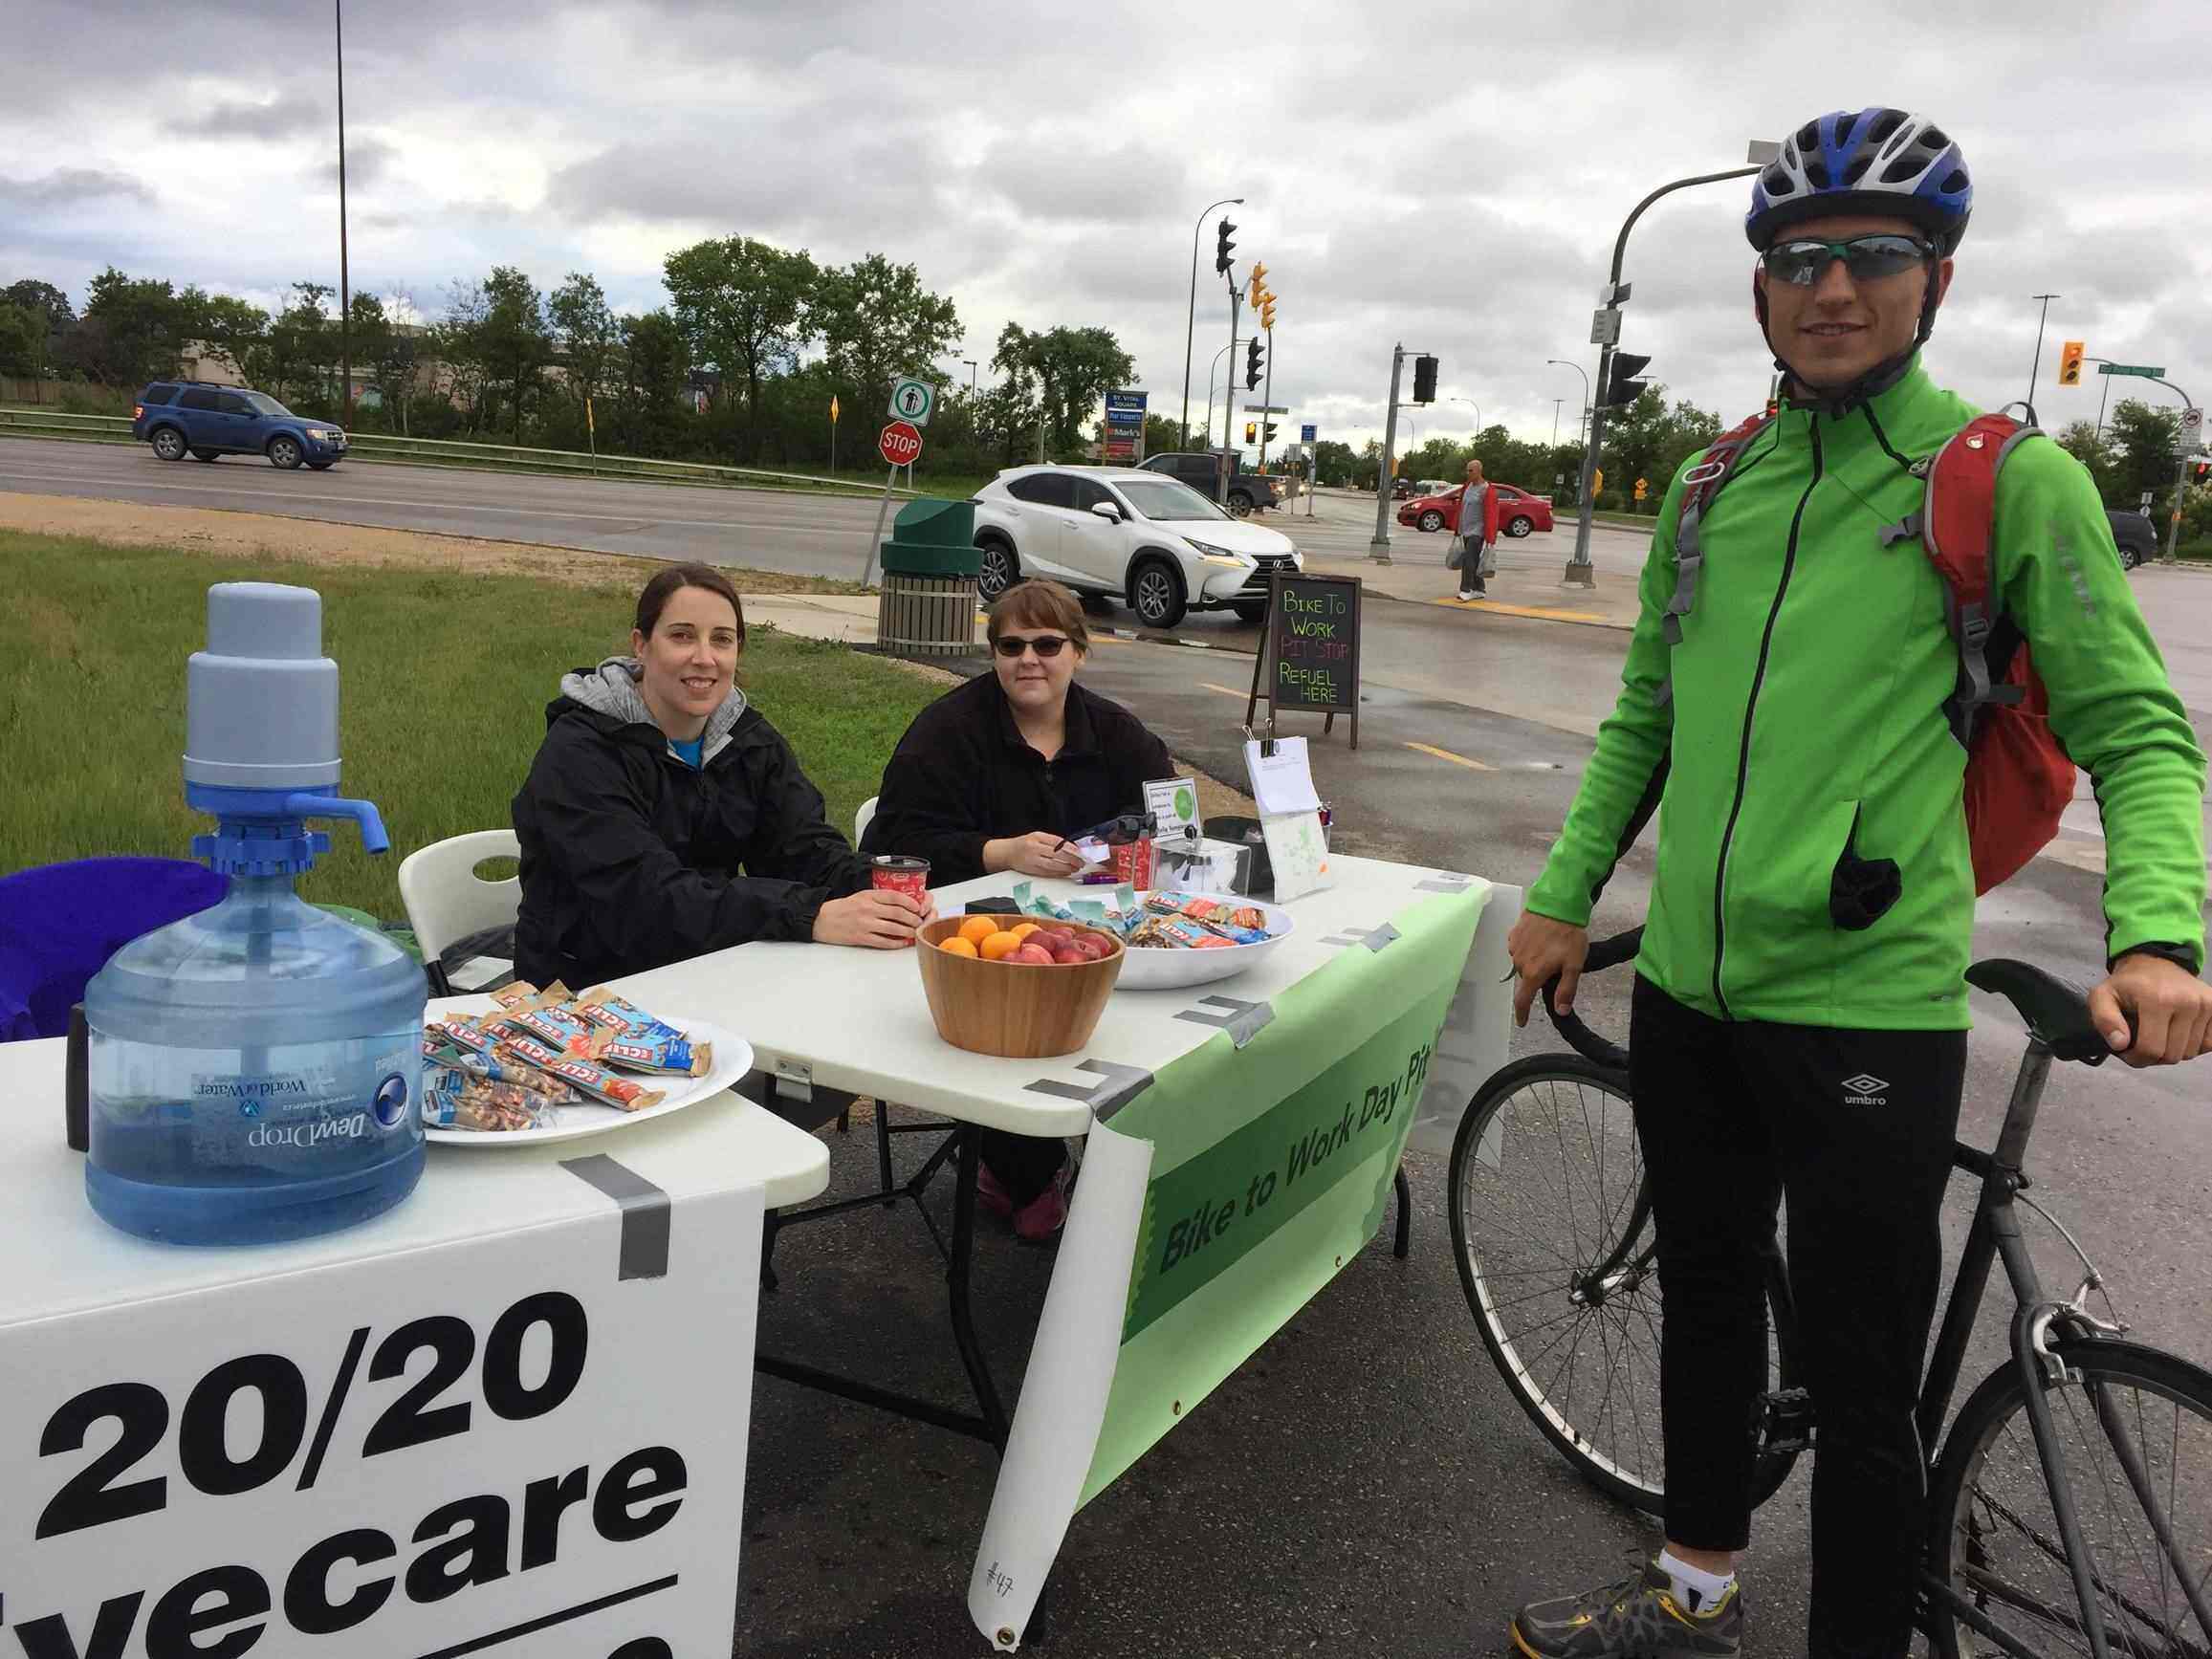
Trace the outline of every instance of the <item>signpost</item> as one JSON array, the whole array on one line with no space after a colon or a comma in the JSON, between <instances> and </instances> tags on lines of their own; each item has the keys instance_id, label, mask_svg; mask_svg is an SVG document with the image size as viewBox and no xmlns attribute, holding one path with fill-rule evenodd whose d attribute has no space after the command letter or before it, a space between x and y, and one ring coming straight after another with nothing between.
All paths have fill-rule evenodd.
<instances>
[{"instance_id":1,"label":"signpost","mask_svg":"<svg viewBox=\"0 0 2212 1659\"><path fill-rule=\"evenodd\" d=\"M2203 408L2192 406L2182 412L2179 433L2179 450L2182 455L2194 454L2201 446L2202 439Z\"/></svg>"},{"instance_id":2,"label":"signpost","mask_svg":"<svg viewBox=\"0 0 2212 1659\"><path fill-rule=\"evenodd\" d=\"M1336 712L1350 716L1350 748L1357 750L1361 583L1358 578L1276 571L1270 579L1265 636L1256 662L1244 725L1251 727L1259 700L1269 702L1268 733L1272 740L1279 711L1324 711L1325 734L1332 731Z\"/></svg>"},{"instance_id":3,"label":"signpost","mask_svg":"<svg viewBox=\"0 0 2212 1659\"><path fill-rule=\"evenodd\" d=\"M2162 367L2121 364L2107 361L2099 363L2099 375L2118 375L2138 377L2157 380L2164 377L2166 370Z\"/></svg>"},{"instance_id":4,"label":"signpost","mask_svg":"<svg viewBox=\"0 0 2212 1659\"><path fill-rule=\"evenodd\" d=\"M1306 515L1310 520L1314 515L1314 493L1318 481L1318 429L1316 424L1307 423L1301 426L1301 441L1305 447L1307 454L1307 469L1306 478L1307 509Z\"/></svg>"},{"instance_id":5,"label":"signpost","mask_svg":"<svg viewBox=\"0 0 2212 1659\"><path fill-rule=\"evenodd\" d=\"M868 581L881 540L885 517L900 466L910 468L923 449L919 427L926 425L934 407L937 393L932 382L914 375L903 375L893 384L888 412L892 418L879 434L878 449L889 467L875 523L865 546L860 580L864 585Z\"/></svg>"},{"instance_id":6,"label":"signpost","mask_svg":"<svg viewBox=\"0 0 2212 1659\"><path fill-rule=\"evenodd\" d=\"M1135 466L1144 458L1144 425L1149 395L1144 391L1121 390L1106 393L1106 411L1101 458L1104 463Z\"/></svg>"}]
</instances>

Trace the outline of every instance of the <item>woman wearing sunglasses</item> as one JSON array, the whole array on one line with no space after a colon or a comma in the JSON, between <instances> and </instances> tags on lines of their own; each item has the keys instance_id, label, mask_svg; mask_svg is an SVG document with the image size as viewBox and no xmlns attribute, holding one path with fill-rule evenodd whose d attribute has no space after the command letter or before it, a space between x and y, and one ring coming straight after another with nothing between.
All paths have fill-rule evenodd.
<instances>
[{"instance_id":1,"label":"woman wearing sunglasses","mask_svg":"<svg viewBox=\"0 0 2212 1659\"><path fill-rule=\"evenodd\" d=\"M876 815L864 839L863 851L929 858L932 886L992 874L1047 877L1071 876L1082 863L1067 839L1141 804L1144 782L1175 775L1166 746L1124 708L1075 684L1075 672L1087 651L1088 636L1079 600L1058 583L1033 579L1011 587L992 605L987 627L993 670L948 693L915 718L886 769ZM984 1137L978 1200L1033 1240L1051 1236L1064 1220L1064 1155L1062 1144L991 1132Z\"/></svg>"}]
</instances>

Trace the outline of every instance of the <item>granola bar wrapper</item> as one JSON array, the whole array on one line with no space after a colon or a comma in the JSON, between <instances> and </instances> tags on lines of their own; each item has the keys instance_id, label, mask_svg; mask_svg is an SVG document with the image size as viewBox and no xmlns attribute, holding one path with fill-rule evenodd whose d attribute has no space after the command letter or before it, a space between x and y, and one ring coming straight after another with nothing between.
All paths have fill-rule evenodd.
<instances>
[{"instance_id":1,"label":"granola bar wrapper","mask_svg":"<svg viewBox=\"0 0 2212 1659\"><path fill-rule=\"evenodd\" d=\"M505 1046L520 1059L577 1088L589 1099L633 1113L663 1102L666 1091L647 1088L634 1079L626 1078L591 1061L561 1055L528 1037L512 1037Z\"/></svg>"},{"instance_id":2,"label":"granola bar wrapper","mask_svg":"<svg viewBox=\"0 0 2212 1659\"><path fill-rule=\"evenodd\" d=\"M551 1125L557 1102L516 1083L501 1081L457 1068L441 1066L429 1071L422 1114L427 1126L487 1133L514 1132Z\"/></svg>"},{"instance_id":3,"label":"granola bar wrapper","mask_svg":"<svg viewBox=\"0 0 2212 1659\"><path fill-rule=\"evenodd\" d=\"M558 1104L572 1104L583 1099L572 1086L510 1055L501 1055L497 1046L482 1052L427 1034L424 1048L425 1059L432 1064L488 1079L493 1081L517 1084Z\"/></svg>"},{"instance_id":4,"label":"granola bar wrapper","mask_svg":"<svg viewBox=\"0 0 2212 1659\"><path fill-rule=\"evenodd\" d=\"M574 1001L574 994L558 979L542 990L525 981L515 981L489 993L505 1015L514 1015L542 1008L554 1007Z\"/></svg>"},{"instance_id":5,"label":"granola bar wrapper","mask_svg":"<svg viewBox=\"0 0 2212 1659\"><path fill-rule=\"evenodd\" d=\"M580 1059L596 1061L614 1034L583 1017L571 1004L539 1006L512 1014L498 1022L497 1031L506 1036L529 1037L559 1053Z\"/></svg>"},{"instance_id":6,"label":"granola bar wrapper","mask_svg":"<svg viewBox=\"0 0 2212 1659\"><path fill-rule=\"evenodd\" d=\"M639 1008L602 987L581 993L574 1009L580 1017L611 1033L611 1039L598 1055L602 1063L629 1069L674 1076L702 1077L712 1068L712 1043L693 1042L681 1029Z\"/></svg>"}]
</instances>

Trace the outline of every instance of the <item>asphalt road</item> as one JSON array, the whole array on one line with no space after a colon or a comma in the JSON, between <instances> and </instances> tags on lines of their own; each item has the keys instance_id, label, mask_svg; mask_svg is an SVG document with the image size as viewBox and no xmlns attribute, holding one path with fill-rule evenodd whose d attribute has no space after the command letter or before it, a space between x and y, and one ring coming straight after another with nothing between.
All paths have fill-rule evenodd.
<instances>
[{"instance_id":1,"label":"asphalt road","mask_svg":"<svg viewBox=\"0 0 2212 1659\"><path fill-rule=\"evenodd\" d=\"M1100 1659L1163 1655L1502 1655L1504 1617L1519 1601L1610 1577L1653 1531L1579 1485L1518 1410L1480 1348L1451 1260L1441 1162L1413 1157L1414 1254L1403 1264L1373 1245L1178 1430L1075 1520L1029 1652ZM1527 883L1539 870L1616 685L1624 634L1378 599L1368 603L1360 751L1303 715L1283 724L1312 736L1317 778L1349 847ZM755 1384L740 1651L777 1658L971 1655L984 1651L964 1612L965 1579L989 1498L994 1461L975 1444L762 1378ZM873 508L796 497L352 465L324 475L280 473L244 462L164 468L141 451L0 441L0 489L226 507L810 572L856 559ZM2058 1068L2030 1158L2040 1198L2079 1233L2141 1337L2212 1364L2212 1072ZM944 1332L941 1267L916 1217L868 1210L785 1235L777 1255L783 1288L764 1303L762 1343L959 1400L962 1378ZM1236 730L1252 664L1227 622L1200 618L1182 632L1215 651L1104 640L1084 670L1087 684L1136 708L1178 753L1226 778L1241 775ZM2094 809L2070 822L2062 861L2044 859L1982 905L1977 950L2091 972L2101 951ZM1745 1565L1752 1655L1802 1652L1807 1481L1803 1468L1762 1514ZM2212 734L2212 578L2151 569L2135 580L2202 739ZM1018 1376L1052 1258L990 1233L976 1265L979 1327L1001 1377ZM1964 1134L1986 1142L2002 1110L2021 1039L2007 1010L1977 996ZM1636 849L1608 893L1599 928L1632 926L1649 896L1650 852ZM1325 522L1294 531L1315 551L1363 553L1370 523L1324 500ZM1581 1009L1600 1030L1625 1031L1628 976L1589 981ZM854 1192L872 1180L872 1143L832 1136L835 1190ZM1632 536L1606 535L1597 553L1600 582L1628 579L1641 550ZM1984 1309L1970 1381L2000 1358L2005 1303ZM1504 559L1557 567L1566 535L1506 544ZM1398 532L1399 561L1441 564L1442 539ZM2049 1282L2072 1288L2064 1251L2045 1230L2038 1246ZM1955 1183L1948 1231L1956 1246L1971 1198ZM1533 1029L1520 1050L1559 1046Z\"/></svg>"}]
</instances>

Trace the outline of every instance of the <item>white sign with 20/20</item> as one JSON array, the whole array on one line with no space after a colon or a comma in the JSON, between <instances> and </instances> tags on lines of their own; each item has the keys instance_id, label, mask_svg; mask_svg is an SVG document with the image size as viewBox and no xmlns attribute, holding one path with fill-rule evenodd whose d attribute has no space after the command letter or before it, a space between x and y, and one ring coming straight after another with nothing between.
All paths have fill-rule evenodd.
<instances>
[{"instance_id":1,"label":"white sign with 20/20","mask_svg":"<svg viewBox=\"0 0 2212 1659\"><path fill-rule=\"evenodd\" d=\"M666 1209L594 1192L580 1179L574 1212L422 1248L371 1252L0 1329L0 1653L31 1659L451 1659L480 1653L546 1659L665 1659L731 1649L763 1199L757 1187L691 1197Z\"/></svg>"}]
</instances>

